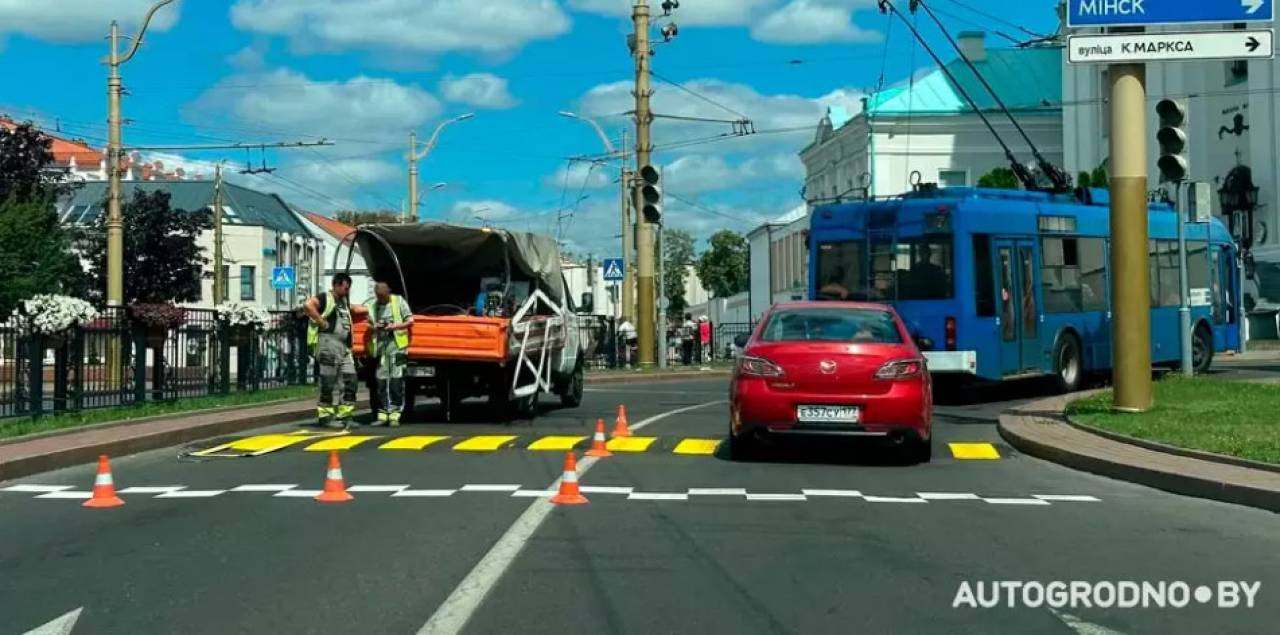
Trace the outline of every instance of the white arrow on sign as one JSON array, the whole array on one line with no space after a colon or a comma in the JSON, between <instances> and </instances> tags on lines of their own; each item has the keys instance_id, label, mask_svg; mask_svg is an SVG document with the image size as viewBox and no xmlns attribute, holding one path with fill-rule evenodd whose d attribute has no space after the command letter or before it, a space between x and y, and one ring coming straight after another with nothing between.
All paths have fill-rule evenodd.
<instances>
[{"instance_id":1,"label":"white arrow on sign","mask_svg":"<svg viewBox=\"0 0 1280 635\"><path fill-rule=\"evenodd\" d=\"M61 616L41 626L35 628L26 632L25 635L70 635L84 607L80 607Z\"/></svg>"},{"instance_id":2,"label":"white arrow on sign","mask_svg":"<svg viewBox=\"0 0 1280 635\"><path fill-rule=\"evenodd\" d=\"M1265 0L1241 0L1241 6L1247 9L1247 14L1252 15L1256 13L1265 5Z\"/></svg>"},{"instance_id":3,"label":"white arrow on sign","mask_svg":"<svg viewBox=\"0 0 1280 635\"><path fill-rule=\"evenodd\" d=\"M1068 62L1073 64L1090 63L1129 63L1223 59L1269 59L1274 57L1273 30L1269 29L1249 30L1127 34L1081 35L1068 37Z\"/></svg>"}]
</instances>

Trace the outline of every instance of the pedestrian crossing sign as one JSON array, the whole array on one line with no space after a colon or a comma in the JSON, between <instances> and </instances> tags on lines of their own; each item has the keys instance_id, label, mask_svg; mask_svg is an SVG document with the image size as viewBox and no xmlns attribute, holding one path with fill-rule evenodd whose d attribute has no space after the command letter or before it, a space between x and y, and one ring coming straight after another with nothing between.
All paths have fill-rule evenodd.
<instances>
[{"instance_id":1,"label":"pedestrian crossing sign","mask_svg":"<svg viewBox=\"0 0 1280 635\"><path fill-rule=\"evenodd\" d=\"M271 280L273 288L279 290L286 290L293 289L296 284L296 276L294 267L290 266L278 266L273 268Z\"/></svg>"},{"instance_id":2,"label":"pedestrian crossing sign","mask_svg":"<svg viewBox=\"0 0 1280 635\"><path fill-rule=\"evenodd\" d=\"M603 260L603 280L613 282L621 281L625 278L623 259L619 258L611 258Z\"/></svg>"}]
</instances>

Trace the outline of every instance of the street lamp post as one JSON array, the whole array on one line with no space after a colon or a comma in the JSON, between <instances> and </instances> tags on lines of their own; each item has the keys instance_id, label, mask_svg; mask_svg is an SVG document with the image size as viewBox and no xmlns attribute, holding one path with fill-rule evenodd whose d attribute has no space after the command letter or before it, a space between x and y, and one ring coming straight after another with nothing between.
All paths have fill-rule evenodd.
<instances>
[{"instance_id":1,"label":"street lamp post","mask_svg":"<svg viewBox=\"0 0 1280 635\"><path fill-rule=\"evenodd\" d=\"M416 132L410 132L410 143L408 156L409 164L409 190L408 213L416 222L420 200L418 196L418 161L424 159L435 147L443 129L452 124L474 118L474 113L466 113L440 123L436 128L428 141L419 153Z\"/></svg>"}]
</instances>

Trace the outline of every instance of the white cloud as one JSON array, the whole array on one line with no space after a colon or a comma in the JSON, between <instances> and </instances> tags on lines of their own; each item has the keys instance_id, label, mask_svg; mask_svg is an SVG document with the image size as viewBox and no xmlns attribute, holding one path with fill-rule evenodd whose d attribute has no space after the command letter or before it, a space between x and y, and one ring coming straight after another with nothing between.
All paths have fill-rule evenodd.
<instances>
[{"instance_id":1,"label":"white cloud","mask_svg":"<svg viewBox=\"0 0 1280 635\"><path fill-rule=\"evenodd\" d=\"M485 199L481 200L464 200L455 202L451 207L448 213L448 219L456 223L471 224L479 223L481 220L494 223L515 221L522 213L520 209L507 203L496 200Z\"/></svg>"},{"instance_id":2,"label":"white cloud","mask_svg":"<svg viewBox=\"0 0 1280 635\"><path fill-rule=\"evenodd\" d=\"M853 23L853 9L872 4L861 0L793 0L754 25L751 32L754 39L765 42L781 44L813 44L833 42L870 42L877 41L882 37L879 31L862 29Z\"/></svg>"},{"instance_id":3,"label":"white cloud","mask_svg":"<svg viewBox=\"0 0 1280 635\"><path fill-rule=\"evenodd\" d=\"M685 0L669 19L682 26L739 26L749 24L752 19L778 4L780 0ZM619 17L630 16L634 2L630 0L568 0L568 6L573 9L586 12ZM655 16L661 17L661 0L651 0L651 13ZM669 18L662 18L663 22Z\"/></svg>"},{"instance_id":4,"label":"white cloud","mask_svg":"<svg viewBox=\"0 0 1280 635\"><path fill-rule=\"evenodd\" d=\"M617 168L607 164L594 164L590 162L575 161L560 168L552 174L546 176L543 180L544 186L557 190L568 188L573 190L586 189L594 190L610 187L615 187L614 176L617 172Z\"/></svg>"},{"instance_id":5,"label":"white cloud","mask_svg":"<svg viewBox=\"0 0 1280 635\"><path fill-rule=\"evenodd\" d=\"M259 45L253 44L243 48L226 58L227 63L236 70L242 72L256 72L262 70L265 65L265 51L263 47Z\"/></svg>"},{"instance_id":6,"label":"white cloud","mask_svg":"<svg viewBox=\"0 0 1280 635\"><path fill-rule=\"evenodd\" d=\"M60 0L54 1L24 0L0 0L0 33L20 33L39 39L57 42L98 42L109 33L109 25L113 19L120 22L123 35L131 35L155 0ZM155 15L147 33L168 30L179 20L181 2L164 7Z\"/></svg>"},{"instance_id":7,"label":"white cloud","mask_svg":"<svg viewBox=\"0 0 1280 635\"><path fill-rule=\"evenodd\" d=\"M517 102L509 92L507 79L488 73L473 73L462 76L448 75L441 80L439 87L440 93L447 101L466 104L479 108L496 109L507 109L515 106Z\"/></svg>"},{"instance_id":8,"label":"white cloud","mask_svg":"<svg viewBox=\"0 0 1280 635\"><path fill-rule=\"evenodd\" d=\"M452 0L238 0L231 10L231 22L239 29L289 38L295 50L367 50L390 49L436 53L456 51L478 51L490 53L508 53L532 41L556 37L568 31L571 22L555 0L484 0L480 2Z\"/></svg>"}]
</instances>

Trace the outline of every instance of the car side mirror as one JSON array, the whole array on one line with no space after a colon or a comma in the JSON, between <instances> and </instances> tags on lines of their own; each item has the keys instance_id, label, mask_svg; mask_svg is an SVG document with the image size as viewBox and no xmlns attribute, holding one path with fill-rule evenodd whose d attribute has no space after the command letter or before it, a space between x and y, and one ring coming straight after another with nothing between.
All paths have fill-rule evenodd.
<instances>
[{"instance_id":1,"label":"car side mirror","mask_svg":"<svg viewBox=\"0 0 1280 635\"><path fill-rule=\"evenodd\" d=\"M734 337L734 345L740 349L745 348L750 338L750 334L746 333L740 333Z\"/></svg>"},{"instance_id":2,"label":"car side mirror","mask_svg":"<svg viewBox=\"0 0 1280 635\"><path fill-rule=\"evenodd\" d=\"M917 336L914 338L917 346L921 351L931 351L934 347L934 343L931 338L924 336Z\"/></svg>"},{"instance_id":3,"label":"car side mirror","mask_svg":"<svg viewBox=\"0 0 1280 635\"><path fill-rule=\"evenodd\" d=\"M594 298L592 292L583 292L581 296L581 300L579 308L579 311L583 313L592 313L594 308Z\"/></svg>"}]
</instances>

